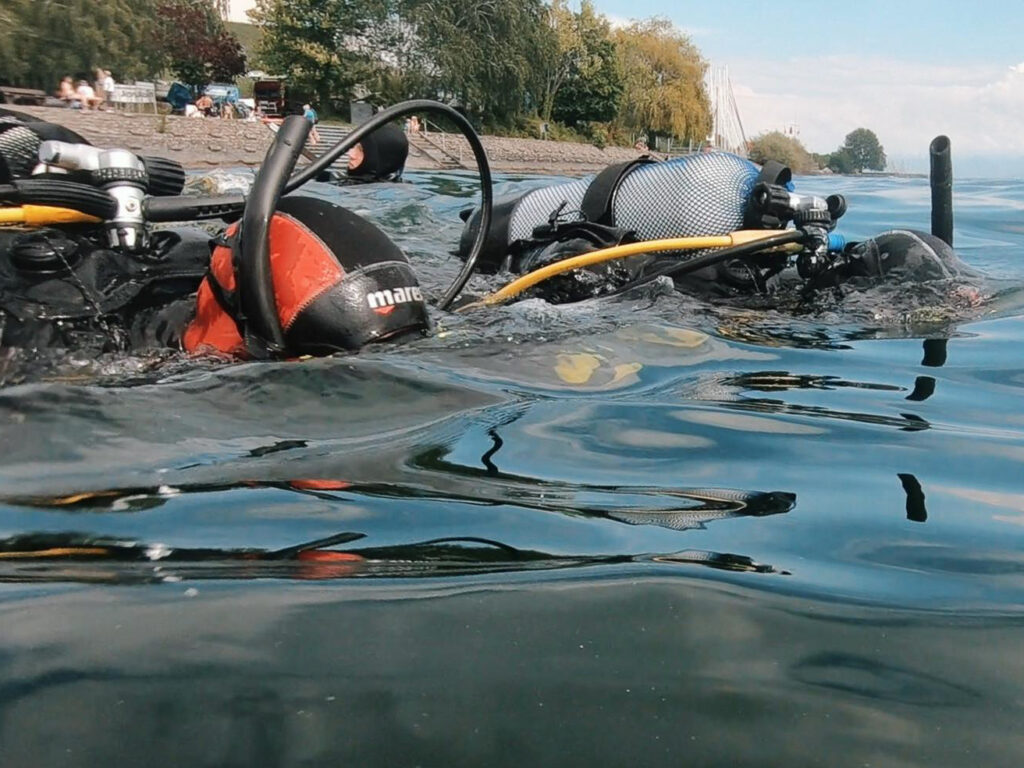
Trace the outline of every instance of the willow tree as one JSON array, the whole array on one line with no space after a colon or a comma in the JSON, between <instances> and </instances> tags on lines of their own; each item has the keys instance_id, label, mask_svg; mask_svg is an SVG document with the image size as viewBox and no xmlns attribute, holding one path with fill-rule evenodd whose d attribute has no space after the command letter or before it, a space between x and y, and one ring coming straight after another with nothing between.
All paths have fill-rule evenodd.
<instances>
[{"instance_id":1,"label":"willow tree","mask_svg":"<svg viewBox=\"0 0 1024 768\"><path fill-rule=\"evenodd\" d=\"M96 67L110 69L118 80L153 76L159 73L160 64L152 55L152 41L155 25L154 1L150 0L105 0L101 4L90 0L5 0L0 9L0 77L14 84L54 91L63 75L92 78Z\"/></svg>"},{"instance_id":2,"label":"willow tree","mask_svg":"<svg viewBox=\"0 0 1024 768\"><path fill-rule=\"evenodd\" d=\"M712 124L711 108L703 84L707 64L689 38L678 30L666 19L655 18L633 23L627 27L616 30L614 36L623 72L624 91L618 121L624 130L655 135L670 135L682 140L701 141L709 134Z\"/></svg>"}]
</instances>

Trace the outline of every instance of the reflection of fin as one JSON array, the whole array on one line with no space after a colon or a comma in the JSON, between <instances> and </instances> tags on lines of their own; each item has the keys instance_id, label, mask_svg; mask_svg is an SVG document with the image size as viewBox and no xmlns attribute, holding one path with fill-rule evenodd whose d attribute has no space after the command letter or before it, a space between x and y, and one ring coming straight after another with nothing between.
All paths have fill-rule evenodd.
<instances>
[{"instance_id":1,"label":"reflection of fin","mask_svg":"<svg viewBox=\"0 0 1024 768\"><path fill-rule=\"evenodd\" d=\"M632 525L655 525L678 531L704 528L705 523L726 518L750 516L764 516L788 512L794 507L796 498L795 494L778 491L768 492L727 489L702 488L694 489L672 490L671 495L687 498L702 503L698 507L684 510L649 509L608 510L604 513L609 518Z\"/></svg>"},{"instance_id":2,"label":"reflection of fin","mask_svg":"<svg viewBox=\"0 0 1024 768\"><path fill-rule=\"evenodd\" d=\"M266 558L285 559L310 551L319 550L328 547L348 543L364 538L366 534L351 532L344 532L324 538L296 545L266 553Z\"/></svg>"},{"instance_id":3,"label":"reflection of fin","mask_svg":"<svg viewBox=\"0 0 1024 768\"><path fill-rule=\"evenodd\" d=\"M303 448L309 446L306 440L281 440L267 446L261 446L250 450L249 455L253 457L260 457L275 453L291 450L297 448Z\"/></svg>"},{"instance_id":4,"label":"reflection of fin","mask_svg":"<svg viewBox=\"0 0 1024 768\"><path fill-rule=\"evenodd\" d=\"M743 572L766 573L778 573L784 575L790 575L788 571L779 571L774 566L755 562L752 558L746 556L733 554L699 550L686 550L680 552L664 555L657 555L651 558L656 562L663 563L704 565L716 569Z\"/></svg>"},{"instance_id":5,"label":"reflection of fin","mask_svg":"<svg viewBox=\"0 0 1024 768\"><path fill-rule=\"evenodd\" d=\"M924 401L934 394L936 387L936 381L934 377L928 376L917 376L915 382L914 389L905 399L912 401Z\"/></svg>"},{"instance_id":6,"label":"reflection of fin","mask_svg":"<svg viewBox=\"0 0 1024 768\"><path fill-rule=\"evenodd\" d=\"M929 367L940 367L944 365L947 359L947 344L948 340L943 338L936 339L927 339L923 341L923 356L921 365Z\"/></svg>"},{"instance_id":7,"label":"reflection of fin","mask_svg":"<svg viewBox=\"0 0 1024 768\"><path fill-rule=\"evenodd\" d=\"M906 421L905 425L899 428L905 431L920 431L932 428L931 427L930 423L926 420L914 414L902 413L901 415Z\"/></svg>"},{"instance_id":8,"label":"reflection of fin","mask_svg":"<svg viewBox=\"0 0 1024 768\"><path fill-rule=\"evenodd\" d=\"M606 513L608 517L617 521L633 525L656 525L661 527L679 531L698 529L703 529L705 523L720 519L738 516L737 513L725 510L714 511L710 510L678 511L650 510L631 510L627 511L610 511Z\"/></svg>"}]
</instances>

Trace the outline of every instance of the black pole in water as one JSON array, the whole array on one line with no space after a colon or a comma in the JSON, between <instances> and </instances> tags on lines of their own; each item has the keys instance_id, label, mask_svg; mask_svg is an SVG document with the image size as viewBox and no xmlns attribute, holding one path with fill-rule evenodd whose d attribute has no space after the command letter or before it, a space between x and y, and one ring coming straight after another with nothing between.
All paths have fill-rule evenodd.
<instances>
[{"instance_id":1,"label":"black pole in water","mask_svg":"<svg viewBox=\"0 0 1024 768\"><path fill-rule=\"evenodd\" d=\"M932 204L931 219L931 233L952 247L953 241L952 174L952 170L949 138L943 134L934 138L929 146L930 158L930 179Z\"/></svg>"}]
</instances>

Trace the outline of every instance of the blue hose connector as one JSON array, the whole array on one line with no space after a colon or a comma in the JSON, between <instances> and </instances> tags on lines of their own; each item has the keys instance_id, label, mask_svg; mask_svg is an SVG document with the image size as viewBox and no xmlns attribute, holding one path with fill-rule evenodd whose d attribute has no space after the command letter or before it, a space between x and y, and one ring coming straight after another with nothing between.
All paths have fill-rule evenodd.
<instances>
[{"instance_id":1,"label":"blue hose connector","mask_svg":"<svg viewBox=\"0 0 1024 768\"><path fill-rule=\"evenodd\" d=\"M841 234L833 232L828 234L828 247L829 251L840 251L844 250L847 244L847 239Z\"/></svg>"}]
</instances>

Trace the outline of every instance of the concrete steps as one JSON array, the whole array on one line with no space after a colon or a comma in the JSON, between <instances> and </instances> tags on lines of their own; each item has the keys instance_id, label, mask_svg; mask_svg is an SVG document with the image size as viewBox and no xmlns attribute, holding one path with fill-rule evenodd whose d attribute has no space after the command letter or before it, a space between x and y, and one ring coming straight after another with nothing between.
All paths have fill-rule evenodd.
<instances>
[{"instance_id":1,"label":"concrete steps","mask_svg":"<svg viewBox=\"0 0 1024 768\"><path fill-rule=\"evenodd\" d=\"M314 146L307 145L307 149L313 155L318 156L332 147L339 141L346 137L351 131L348 127L324 124L320 123L315 127L320 138L319 144ZM332 168L339 170L344 170L347 168L348 158L348 154L343 154L333 163Z\"/></svg>"},{"instance_id":2,"label":"concrete steps","mask_svg":"<svg viewBox=\"0 0 1024 768\"><path fill-rule=\"evenodd\" d=\"M414 134L409 136L410 152L432 161L438 169L464 169L468 167L462 162L461 147L457 155L453 149L448 148L443 134L439 134L440 138L423 134Z\"/></svg>"}]
</instances>

